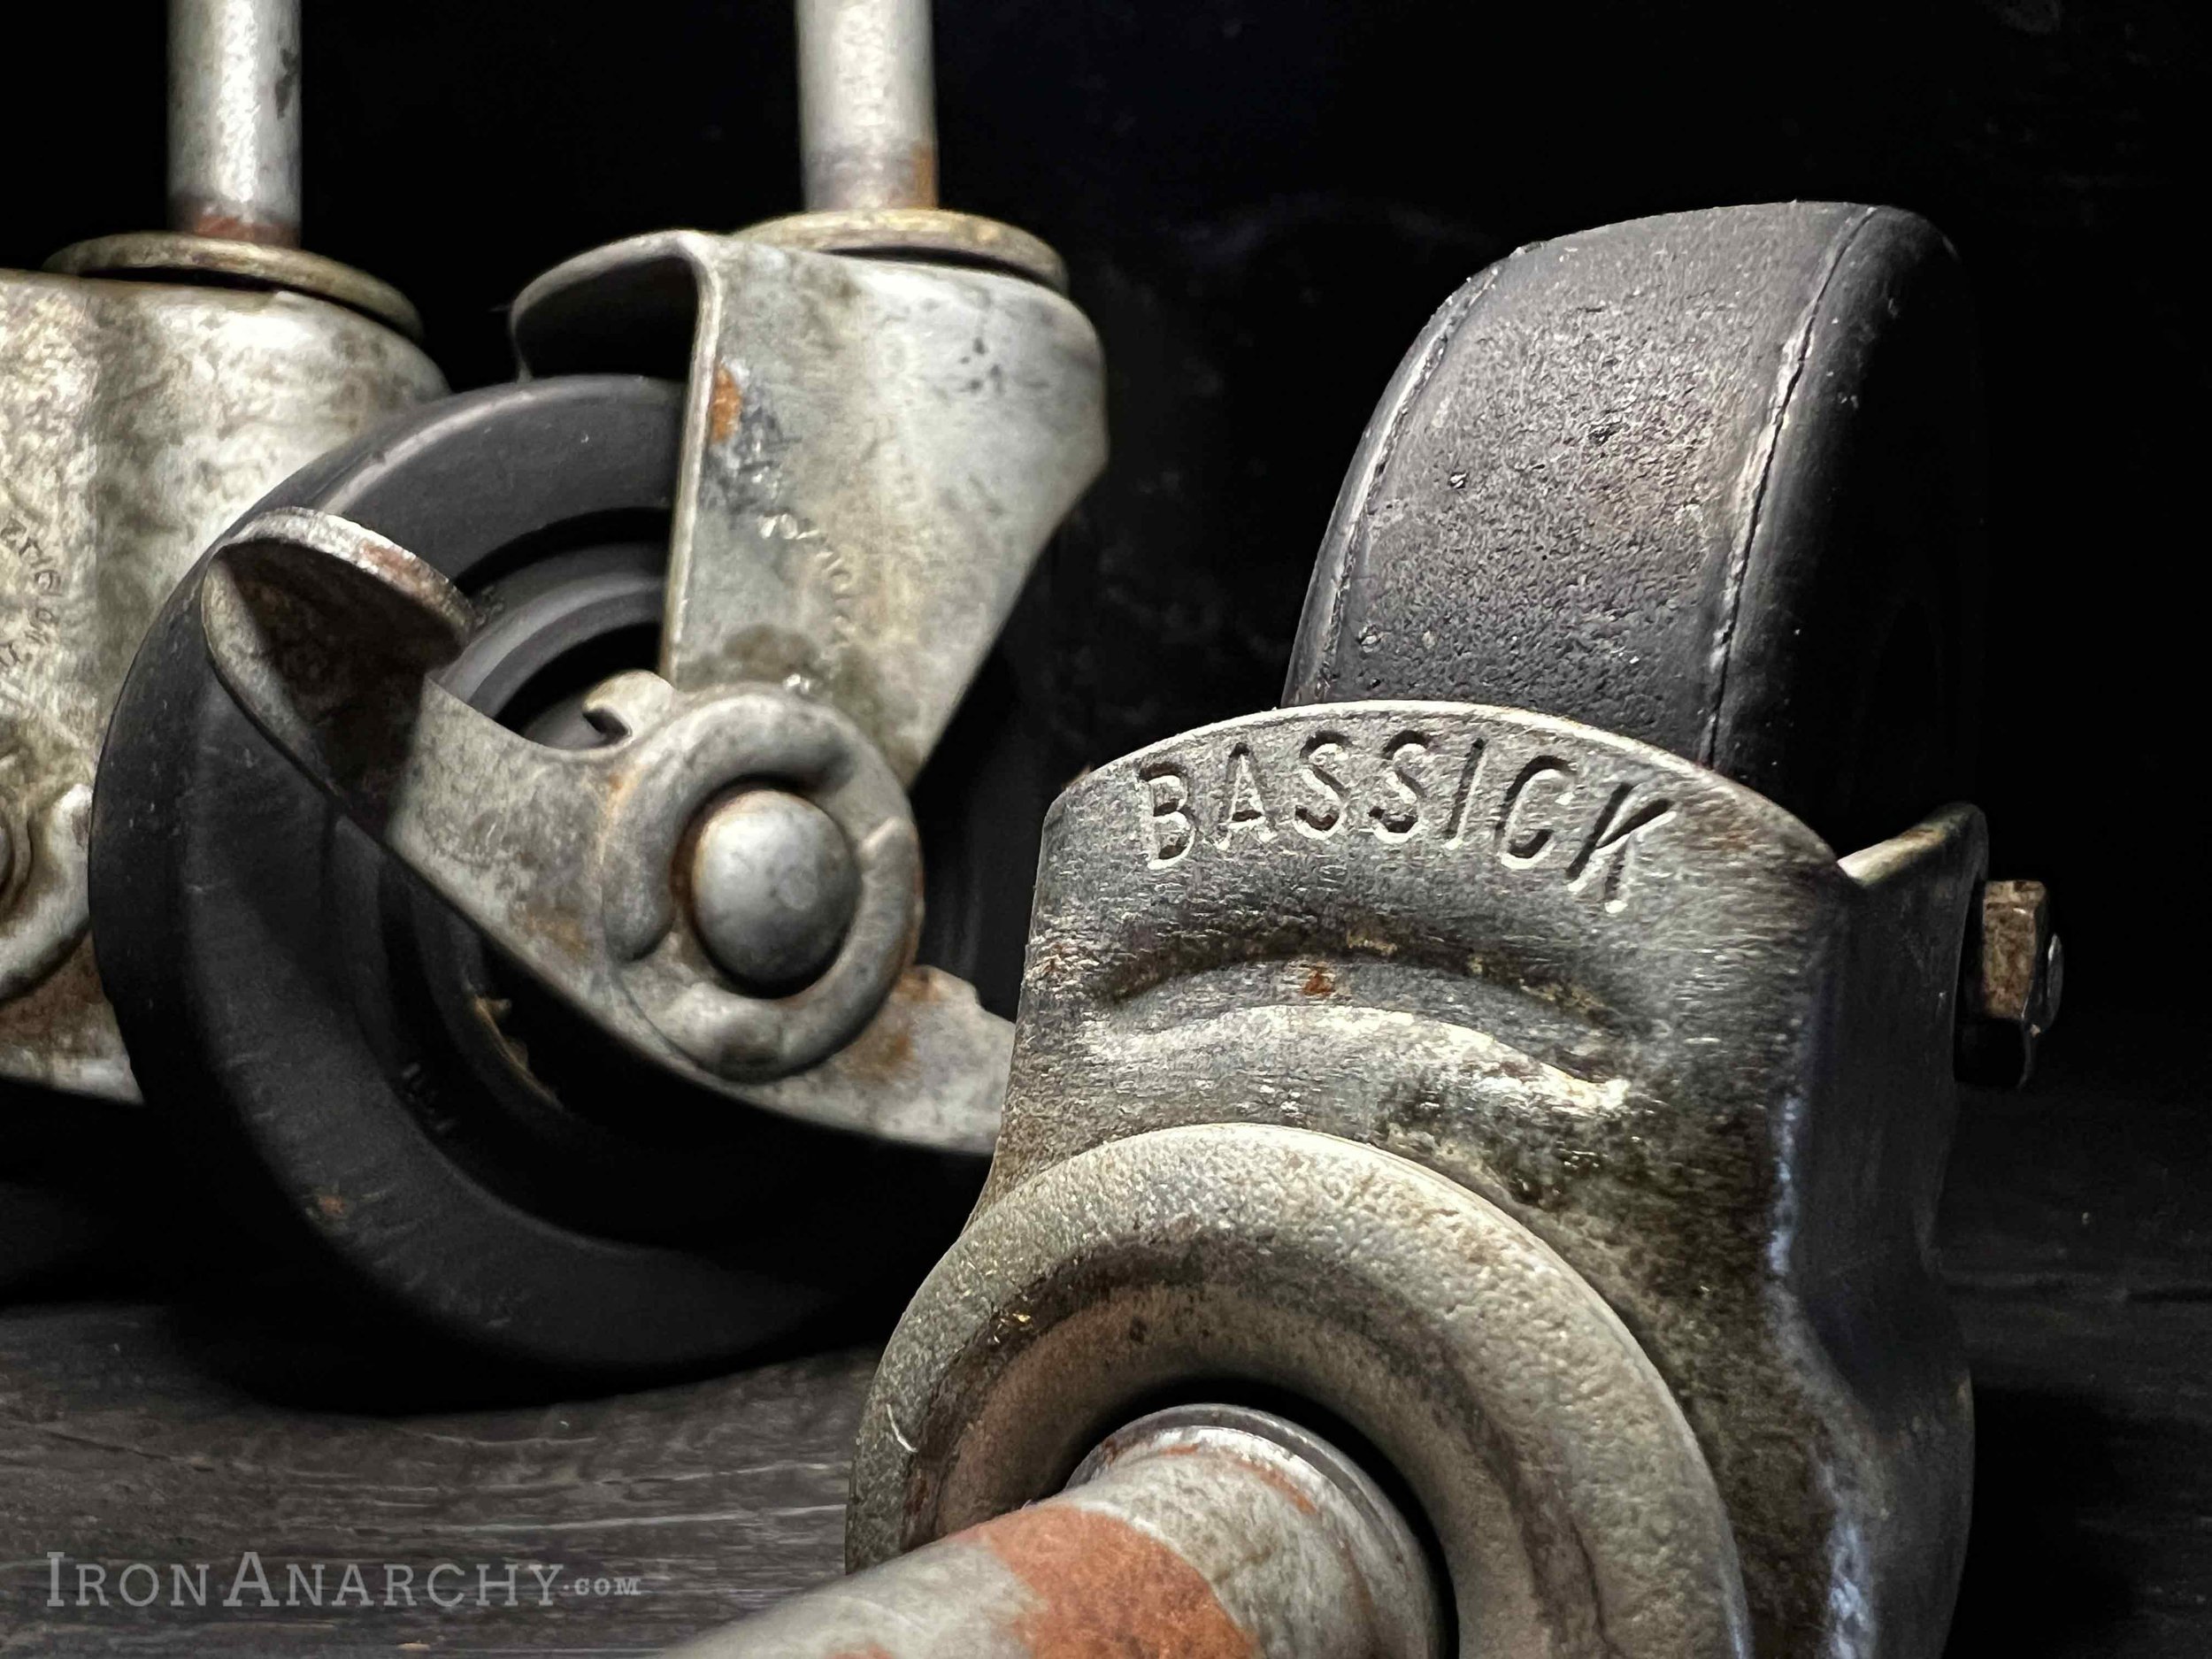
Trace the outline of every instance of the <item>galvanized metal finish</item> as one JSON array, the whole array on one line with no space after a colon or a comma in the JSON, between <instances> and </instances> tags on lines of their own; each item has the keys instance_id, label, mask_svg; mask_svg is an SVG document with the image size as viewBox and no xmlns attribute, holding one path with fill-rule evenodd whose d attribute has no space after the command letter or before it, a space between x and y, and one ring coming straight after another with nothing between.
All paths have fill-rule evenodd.
<instances>
[{"instance_id":1,"label":"galvanized metal finish","mask_svg":"<svg viewBox=\"0 0 2212 1659\"><path fill-rule=\"evenodd\" d=\"M1016 227L979 216L941 209L889 208L796 213L757 223L739 233L748 240L795 250L933 263L942 262L995 270L1022 277L1063 294L1069 288L1066 265L1047 242Z\"/></svg>"},{"instance_id":2,"label":"galvanized metal finish","mask_svg":"<svg viewBox=\"0 0 2212 1659\"><path fill-rule=\"evenodd\" d=\"M1255 1411L1206 1406L1164 1413L1128 1425L1092 1453L1060 1494L787 1602L762 1616L675 1650L689 1659L817 1659L863 1654L883 1659L1037 1659L1068 1654L1178 1655L1182 1659L1433 1659L1443 1651L1437 1601L1418 1544L1386 1499L1333 1448L1285 1421Z\"/></svg>"},{"instance_id":3,"label":"galvanized metal finish","mask_svg":"<svg viewBox=\"0 0 2212 1659\"><path fill-rule=\"evenodd\" d=\"M1939 1650L1963 1541L1971 1441L1963 1361L1927 1257L1951 1116L1960 955L1985 859L1979 815L1961 807L1844 861L1771 802L1674 755L1555 718L1457 704L1350 703L1279 710L1192 733L1099 769L1063 795L1048 819L1005 1124L987 1187L967 1232L917 1296L885 1356L857 1448L848 1554L862 1568L1056 1488L1085 1441L1141 1400L1241 1377L1308 1400L1366 1437L1416 1495L1447 1556L1463 1654L1781 1653L1916 1659Z\"/></svg>"},{"instance_id":4,"label":"galvanized metal finish","mask_svg":"<svg viewBox=\"0 0 2212 1659\"><path fill-rule=\"evenodd\" d=\"M156 609L212 536L274 483L388 414L446 389L433 364L373 318L418 336L420 320L396 291L346 266L299 250L298 0L171 0L169 54L171 232L100 238L61 250L42 277L0 273L0 817L10 856L0 887L0 1075L98 1095L132 1099L136 1087L91 959L85 885L87 808L107 714Z\"/></svg>"},{"instance_id":5,"label":"galvanized metal finish","mask_svg":"<svg viewBox=\"0 0 2212 1659\"><path fill-rule=\"evenodd\" d=\"M300 249L168 232L139 232L95 238L66 247L46 260L44 269L58 274L216 283L286 290L354 310L419 342L423 337L423 320L411 302L395 287L344 263Z\"/></svg>"},{"instance_id":6,"label":"galvanized metal finish","mask_svg":"<svg viewBox=\"0 0 2212 1659\"><path fill-rule=\"evenodd\" d=\"M506 729L425 675L457 655L467 631L467 603L432 568L384 539L328 514L287 508L250 520L217 546L200 593L210 660L241 708L316 783L431 887L534 976L637 1054L724 1093L815 1121L970 1151L988 1147L1005 1054L1004 1025L923 970L906 977L919 926L919 852L903 790L866 740L832 707L769 683L686 695L649 673L620 674L592 693L585 713L611 740L596 749L557 749ZM853 850L859 895L833 961L812 982L786 995L749 994L718 970L671 878L689 830L731 789L757 780L791 790L826 813Z\"/></svg>"},{"instance_id":7,"label":"galvanized metal finish","mask_svg":"<svg viewBox=\"0 0 2212 1659\"><path fill-rule=\"evenodd\" d=\"M990 268L1065 291L1067 272L1056 252L1039 239L1014 227L939 207L929 0L797 0L802 162L807 211L751 227L743 235L784 248Z\"/></svg>"},{"instance_id":8,"label":"galvanized metal finish","mask_svg":"<svg viewBox=\"0 0 2212 1659\"><path fill-rule=\"evenodd\" d=\"M517 298L513 326L522 360L534 373L623 362L630 341L665 336L695 310L685 455L675 516L662 674L681 691L750 680L792 684L841 708L873 740L902 781L914 778L1001 628L1036 557L1105 461L1102 366L1096 334L1074 305L1034 284L987 272L909 266L785 250L747 240L677 231L619 242L556 268Z\"/></svg>"},{"instance_id":9,"label":"galvanized metal finish","mask_svg":"<svg viewBox=\"0 0 2212 1659\"><path fill-rule=\"evenodd\" d=\"M282 289L356 310L419 342L422 319L396 288L349 265L299 249L301 124L300 0L170 0L168 51L169 230L99 236L65 247L48 259L44 269L63 275L124 277Z\"/></svg>"},{"instance_id":10,"label":"galvanized metal finish","mask_svg":"<svg viewBox=\"0 0 2212 1659\"><path fill-rule=\"evenodd\" d=\"M171 228L189 235L288 246L299 242L301 213L300 0L169 0L168 192Z\"/></svg>"},{"instance_id":11,"label":"galvanized metal finish","mask_svg":"<svg viewBox=\"0 0 2212 1659\"><path fill-rule=\"evenodd\" d=\"M924 1144L980 1152L990 1145L1010 1033L956 979L910 966L919 926L919 850L904 796L995 638L1036 557L1103 461L1102 382L1096 336L1071 303L1030 282L987 273L871 264L690 233L666 233L600 250L542 277L516 303L515 338L532 370L606 366L687 330L694 342L659 675L626 674L595 692L589 710L617 739L596 750L553 751L504 730L421 676L458 649L466 606L426 565L355 526L312 513L273 514L231 539L203 590L203 622L218 672L257 725L396 856L549 986L633 1050L691 1079L775 1110ZM817 917L820 964L797 986L755 984L742 916L760 896L698 887L697 836L725 795L757 781L790 791L833 819L858 870L852 908Z\"/></svg>"},{"instance_id":12,"label":"galvanized metal finish","mask_svg":"<svg viewBox=\"0 0 2212 1659\"><path fill-rule=\"evenodd\" d=\"M933 99L930 0L796 0L802 154L806 206L816 211L933 207L937 200L937 150Z\"/></svg>"},{"instance_id":13,"label":"galvanized metal finish","mask_svg":"<svg viewBox=\"0 0 2212 1659\"><path fill-rule=\"evenodd\" d=\"M1443 1552L1467 1654L1747 1655L1750 1650L1740 1577L1724 1509L1703 1456L1663 1380L1600 1296L1560 1256L1498 1209L1410 1161L1328 1134L1271 1125L1202 1124L1119 1138L1042 1172L980 1214L912 1304L879 1373L858 1437L847 1557L856 1570L1049 1492L1100 1429L1146 1397L1262 1383L1350 1421L1409 1486Z\"/></svg>"},{"instance_id":14,"label":"galvanized metal finish","mask_svg":"<svg viewBox=\"0 0 2212 1659\"><path fill-rule=\"evenodd\" d=\"M413 345L353 312L288 294L0 273L0 335L10 346L0 369L0 811L16 855L0 904L0 1075L119 1099L135 1093L112 1016L100 995L86 935L82 815L111 703L146 626L169 589L227 522L285 475L394 411L443 390L437 371Z\"/></svg>"},{"instance_id":15,"label":"galvanized metal finish","mask_svg":"<svg viewBox=\"0 0 2212 1659\"><path fill-rule=\"evenodd\" d=\"M534 282L512 310L525 372L670 372L675 342L688 342L688 389L658 674L618 676L587 704L611 737L601 749L557 752L511 733L422 676L459 649L466 606L426 564L354 525L296 511L250 525L221 550L200 595L207 645L223 681L272 741L457 911L633 1052L725 1094L816 1121L969 1152L989 1147L1010 1033L960 982L910 964L919 928L919 849L902 789L919 772L995 639L1036 557L1104 460L1102 378L1097 339L1079 311L1033 281L988 271L866 261L680 231L635 239L580 257ZM810 132L844 178L853 156L928 127L927 7L802 6ZM771 889L796 866L725 845L731 792L766 783L830 826L805 845L786 840L819 879L814 900L792 909ZM839 196L910 211L931 193L911 188ZM856 873L848 896L820 857L842 849Z\"/></svg>"}]
</instances>

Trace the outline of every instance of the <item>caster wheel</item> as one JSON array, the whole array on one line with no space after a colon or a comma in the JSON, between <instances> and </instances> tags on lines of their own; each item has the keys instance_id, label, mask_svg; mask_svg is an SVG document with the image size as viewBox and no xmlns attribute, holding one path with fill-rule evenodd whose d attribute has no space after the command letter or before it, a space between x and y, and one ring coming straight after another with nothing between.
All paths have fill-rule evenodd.
<instances>
[{"instance_id":1,"label":"caster wheel","mask_svg":"<svg viewBox=\"0 0 2212 1659\"><path fill-rule=\"evenodd\" d=\"M572 1373L668 1374L762 1348L871 1296L909 1287L954 1232L981 1178L980 1163L825 1130L708 1094L618 1051L507 963L327 803L252 726L214 676L200 631L197 571L171 597L134 664L111 725L96 794L89 875L99 962L150 1102L220 1167L226 1200L371 1301L479 1355ZM486 622L444 675L447 687L536 741L577 748L603 741L579 712L583 694L613 672L655 664L681 419L680 387L642 378L574 375L466 394L418 412L297 474L263 503L340 513L413 549L472 596ZM1003 872L1034 867L1034 831L1058 772L1002 658L979 680L914 799L928 862L922 959L975 982L1009 1014L1026 918L1026 889Z\"/></svg>"},{"instance_id":2,"label":"caster wheel","mask_svg":"<svg viewBox=\"0 0 2212 1659\"><path fill-rule=\"evenodd\" d=\"M1405 358L1356 455L1310 588L1286 703L1409 695L1519 707L1570 717L1696 759L1778 801L1844 849L1868 843L1968 791L1978 657L1982 521L1979 391L1966 287L1948 246L1926 222L1896 210L1794 203L1685 213L1616 225L1526 248L1476 276L1448 302Z\"/></svg>"}]
</instances>

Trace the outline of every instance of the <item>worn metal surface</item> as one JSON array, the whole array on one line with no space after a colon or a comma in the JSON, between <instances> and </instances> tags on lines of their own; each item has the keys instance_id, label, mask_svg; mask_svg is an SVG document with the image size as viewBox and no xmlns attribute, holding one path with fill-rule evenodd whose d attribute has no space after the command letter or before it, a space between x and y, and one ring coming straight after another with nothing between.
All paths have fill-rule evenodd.
<instances>
[{"instance_id":1,"label":"worn metal surface","mask_svg":"<svg viewBox=\"0 0 2212 1659\"><path fill-rule=\"evenodd\" d=\"M589 712L617 739L597 749L562 751L529 742L421 676L458 645L465 606L428 565L358 526L314 513L276 513L232 539L201 592L209 653L239 703L288 756L464 916L626 1047L710 1087L809 1119L966 1151L989 1146L1010 1034L957 980L909 967L919 924L919 849L902 787L919 772L981 663L1048 537L1103 463L1102 384L1096 338L1079 311L1033 284L992 273L872 264L676 232L602 249L541 279L517 303L516 340L534 370L596 367L689 333L694 343L658 675L621 675L594 694ZM826 968L785 995L749 995L721 970L672 879L702 815L734 786L763 779L792 789L834 818L859 866L859 896ZM392 620L419 610L416 634Z\"/></svg>"},{"instance_id":2,"label":"worn metal surface","mask_svg":"<svg viewBox=\"0 0 2212 1659\"><path fill-rule=\"evenodd\" d=\"M968 1232L918 1295L887 1352L857 1449L849 1555L861 1566L1055 1486L1078 1442L1144 1396L1236 1375L1306 1396L1369 1438L1415 1491L1451 1558L1463 1652L1769 1651L1897 1659L1939 1648L1963 1542L1971 1443L1964 1367L1928 1261L1930 1225L1955 1100L1950 1069L1960 949L1985 856L1979 815L1960 808L1846 861L1756 794L1668 753L1554 718L1459 705L1351 703L1276 711L1192 733L1099 769L1065 794L1048 819L1007 1115L990 1181ZM1681 1409L1740 1553L1749 1624L1731 1618L1715 1552L1680 1522L1695 1485L1655 1406L1638 1420L1586 1365L1552 1364L1574 1326L1510 1294L1540 1249L1617 1315L1629 1351ZM1272 1254L1287 1232L1327 1241L1333 1233L1411 1255L1394 1271L1297 1271ZM1436 1356L1486 1318L1523 1369L1486 1394ZM1423 1279L1449 1257L1471 1282L1422 1318ZM1378 1330L1400 1332L1398 1363L1374 1359Z\"/></svg>"},{"instance_id":3,"label":"worn metal surface","mask_svg":"<svg viewBox=\"0 0 2212 1659\"><path fill-rule=\"evenodd\" d=\"M170 225L190 235L283 246L297 245L301 226L300 0L169 0L168 183Z\"/></svg>"},{"instance_id":4,"label":"worn metal surface","mask_svg":"<svg viewBox=\"0 0 2212 1659\"><path fill-rule=\"evenodd\" d=\"M301 249L169 232L136 232L88 239L59 250L45 262L44 270L58 274L199 281L285 290L341 305L385 324L414 342L423 339L423 322L414 305L396 288L347 264Z\"/></svg>"},{"instance_id":5,"label":"worn metal surface","mask_svg":"<svg viewBox=\"0 0 2212 1659\"><path fill-rule=\"evenodd\" d=\"M793 1115L921 1143L978 1151L989 1146L1006 1050L1005 1023L982 1011L970 989L910 965L919 926L919 848L903 790L866 739L830 705L759 681L685 695L649 672L620 674L590 694L585 713L610 739L596 749L555 749L506 728L425 675L459 652L469 611L437 572L388 541L333 515L286 508L250 520L218 546L199 593L209 658L240 706L302 771L495 944L633 1051L704 1086ZM771 781L813 803L844 834L858 870L858 898L831 964L810 983L782 995L748 994L718 970L672 879L691 827L728 790L749 781Z\"/></svg>"},{"instance_id":6,"label":"worn metal surface","mask_svg":"<svg viewBox=\"0 0 2212 1659\"><path fill-rule=\"evenodd\" d=\"M90 785L109 708L143 632L164 596L223 526L281 477L395 411L443 390L435 368L409 342L352 312L291 295L0 273L0 334L10 345L0 372L0 806L15 852L0 926L0 978L18 992L0 1008L0 1075L119 1098L134 1092L119 1038L98 988L85 934L81 799Z\"/></svg>"},{"instance_id":7,"label":"worn metal surface","mask_svg":"<svg viewBox=\"0 0 2212 1659\"><path fill-rule=\"evenodd\" d=\"M662 674L680 691L749 680L793 684L838 706L867 733L903 781L918 772L990 646L1044 543L1105 462L1102 369L1097 337L1075 306L1033 284L986 272L916 267L789 251L747 240L677 231L638 238L587 254L536 280L516 301L512 325L520 357L534 374L581 367L636 367L654 340L689 339L689 404L674 526Z\"/></svg>"},{"instance_id":8,"label":"worn metal surface","mask_svg":"<svg viewBox=\"0 0 2212 1659\"><path fill-rule=\"evenodd\" d=\"M881 1659L1034 1659L1073 1654L1178 1655L1179 1659L1432 1659L1443 1650L1437 1603L1419 1545L1382 1494L1328 1445L1291 1425L1256 1411L1190 1407L1132 1423L1087 1457L1063 1493L792 1601L753 1620L676 1649L691 1659L816 1659L864 1654Z\"/></svg>"},{"instance_id":9,"label":"worn metal surface","mask_svg":"<svg viewBox=\"0 0 2212 1659\"><path fill-rule=\"evenodd\" d=\"M565 1405L495 1409L331 1413L298 1394L304 1355L288 1342L218 1340L176 1315L127 1305L36 1302L0 1311L0 1654L76 1659L255 1659L303 1651L389 1658L408 1642L490 1654L654 1651L813 1588L838 1571L849 1451L875 1358L873 1350L751 1368L710 1383ZM2202 1385L2212 1342L2212 1144L2203 1133L2204 1089L2186 1058L2133 1024L2082 1022L2026 1095L1967 1093L1939 1233L1949 1299L1961 1316L1973 1363L1977 1437L1975 1520L1950 1654L1954 1659L2202 1659L2212 1571L2200 1522L2212 1509L2212 1395ZM517 1605L442 1610L421 1595L422 1574L441 1559L488 1560L495 1586L509 1560L643 1578L641 1596L558 1593L541 1606L525 1566ZM116 1573L130 1560L212 1562L217 1586L209 1609L129 1609L115 1594ZM285 1563L327 1563L323 1605L220 1607L221 1591L244 1549L260 1550L283 1593ZM110 1606L48 1608L48 1550L108 1567ZM224 1353L288 1378L281 1402L210 1364ZM330 1605L347 1560L368 1562L377 1605ZM384 1606L374 1562L414 1565L418 1596ZM358 1354L329 1350L320 1372L353 1381ZM293 1299L231 1294L227 1308L296 1310ZM387 1357L419 1381L415 1356L396 1345Z\"/></svg>"},{"instance_id":10,"label":"worn metal surface","mask_svg":"<svg viewBox=\"0 0 2212 1659\"><path fill-rule=\"evenodd\" d=\"M995 270L1023 277L1058 292L1068 290L1068 270L1057 252L1041 239L1016 227L976 215L940 209L887 208L795 213L753 224L739 234L749 240L795 250L957 265Z\"/></svg>"},{"instance_id":11,"label":"worn metal surface","mask_svg":"<svg viewBox=\"0 0 2212 1659\"><path fill-rule=\"evenodd\" d=\"M1665 1384L1601 1298L1554 1252L1498 1209L1410 1161L1326 1133L1280 1126L1202 1123L1118 1138L1043 1172L983 1212L924 1286L886 1354L856 1443L848 1563L859 1569L1052 1491L1094 1438L1146 1396L1203 1394L1225 1379L1280 1391L1351 1423L1409 1489L1440 1548L1457 1611L1462 1652L1741 1655L1750 1652L1737 1555L1710 1471Z\"/></svg>"},{"instance_id":12,"label":"worn metal surface","mask_svg":"<svg viewBox=\"0 0 2212 1659\"><path fill-rule=\"evenodd\" d=\"M170 0L168 50L169 230L100 236L70 245L49 258L44 268L60 275L125 277L283 289L356 310L419 342L422 322L411 303L393 287L344 264L299 249L301 120L300 0Z\"/></svg>"},{"instance_id":13,"label":"worn metal surface","mask_svg":"<svg viewBox=\"0 0 2212 1659\"><path fill-rule=\"evenodd\" d=\"M937 201L937 148L934 114L930 0L796 0L802 160L806 204L810 211L932 207Z\"/></svg>"},{"instance_id":14,"label":"worn metal surface","mask_svg":"<svg viewBox=\"0 0 2212 1659\"><path fill-rule=\"evenodd\" d=\"M1056 253L1041 240L1010 225L939 207L930 0L797 0L802 167L807 211L753 226L742 234L749 239L792 249L989 268L1066 290L1066 271Z\"/></svg>"},{"instance_id":15,"label":"worn metal surface","mask_svg":"<svg viewBox=\"0 0 2212 1659\"><path fill-rule=\"evenodd\" d=\"M792 990L812 981L828 966L851 924L860 895L859 873L850 843L833 818L803 797L773 787L746 786L705 814L691 839L690 862L684 876L694 925L710 956L741 985L757 991Z\"/></svg>"}]
</instances>

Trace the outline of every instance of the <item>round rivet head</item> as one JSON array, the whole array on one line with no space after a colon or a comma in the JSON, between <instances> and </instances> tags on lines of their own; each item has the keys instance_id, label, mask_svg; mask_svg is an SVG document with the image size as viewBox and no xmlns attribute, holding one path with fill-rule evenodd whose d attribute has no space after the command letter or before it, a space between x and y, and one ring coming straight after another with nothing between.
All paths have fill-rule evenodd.
<instances>
[{"instance_id":1,"label":"round rivet head","mask_svg":"<svg viewBox=\"0 0 2212 1659\"><path fill-rule=\"evenodd\" d=\"M772 995L795 990L817 979L833 961L854 917L860 892L860 873L852 847L835 820L811 802L780 787L755 787L729 796L708 811L695 839L690 868L692 918L699 939L718 966L748 991Z\"/></svg>"}]
</instances>

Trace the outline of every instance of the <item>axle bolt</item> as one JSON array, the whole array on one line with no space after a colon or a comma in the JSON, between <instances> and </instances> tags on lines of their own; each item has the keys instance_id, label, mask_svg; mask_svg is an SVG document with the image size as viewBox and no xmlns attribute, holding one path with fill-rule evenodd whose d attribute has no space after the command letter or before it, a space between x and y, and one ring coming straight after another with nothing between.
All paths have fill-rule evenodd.
<instances>
[{"instance_id":1,"label":"axle bolt","mask_svg":"<svg viewBox=\"0 0 2212 1659\"><path fill-rule=\"evenodd\" d=\"M859 898L860 873L850 843L834 819L810 801L774 787L752 787L726 798L707 813L695 838L689 869L692 918L698 936L718 965L748 991L770 995L790 993L815 980L833 962L851 923Z\"/></svg>"}]
</instances>

